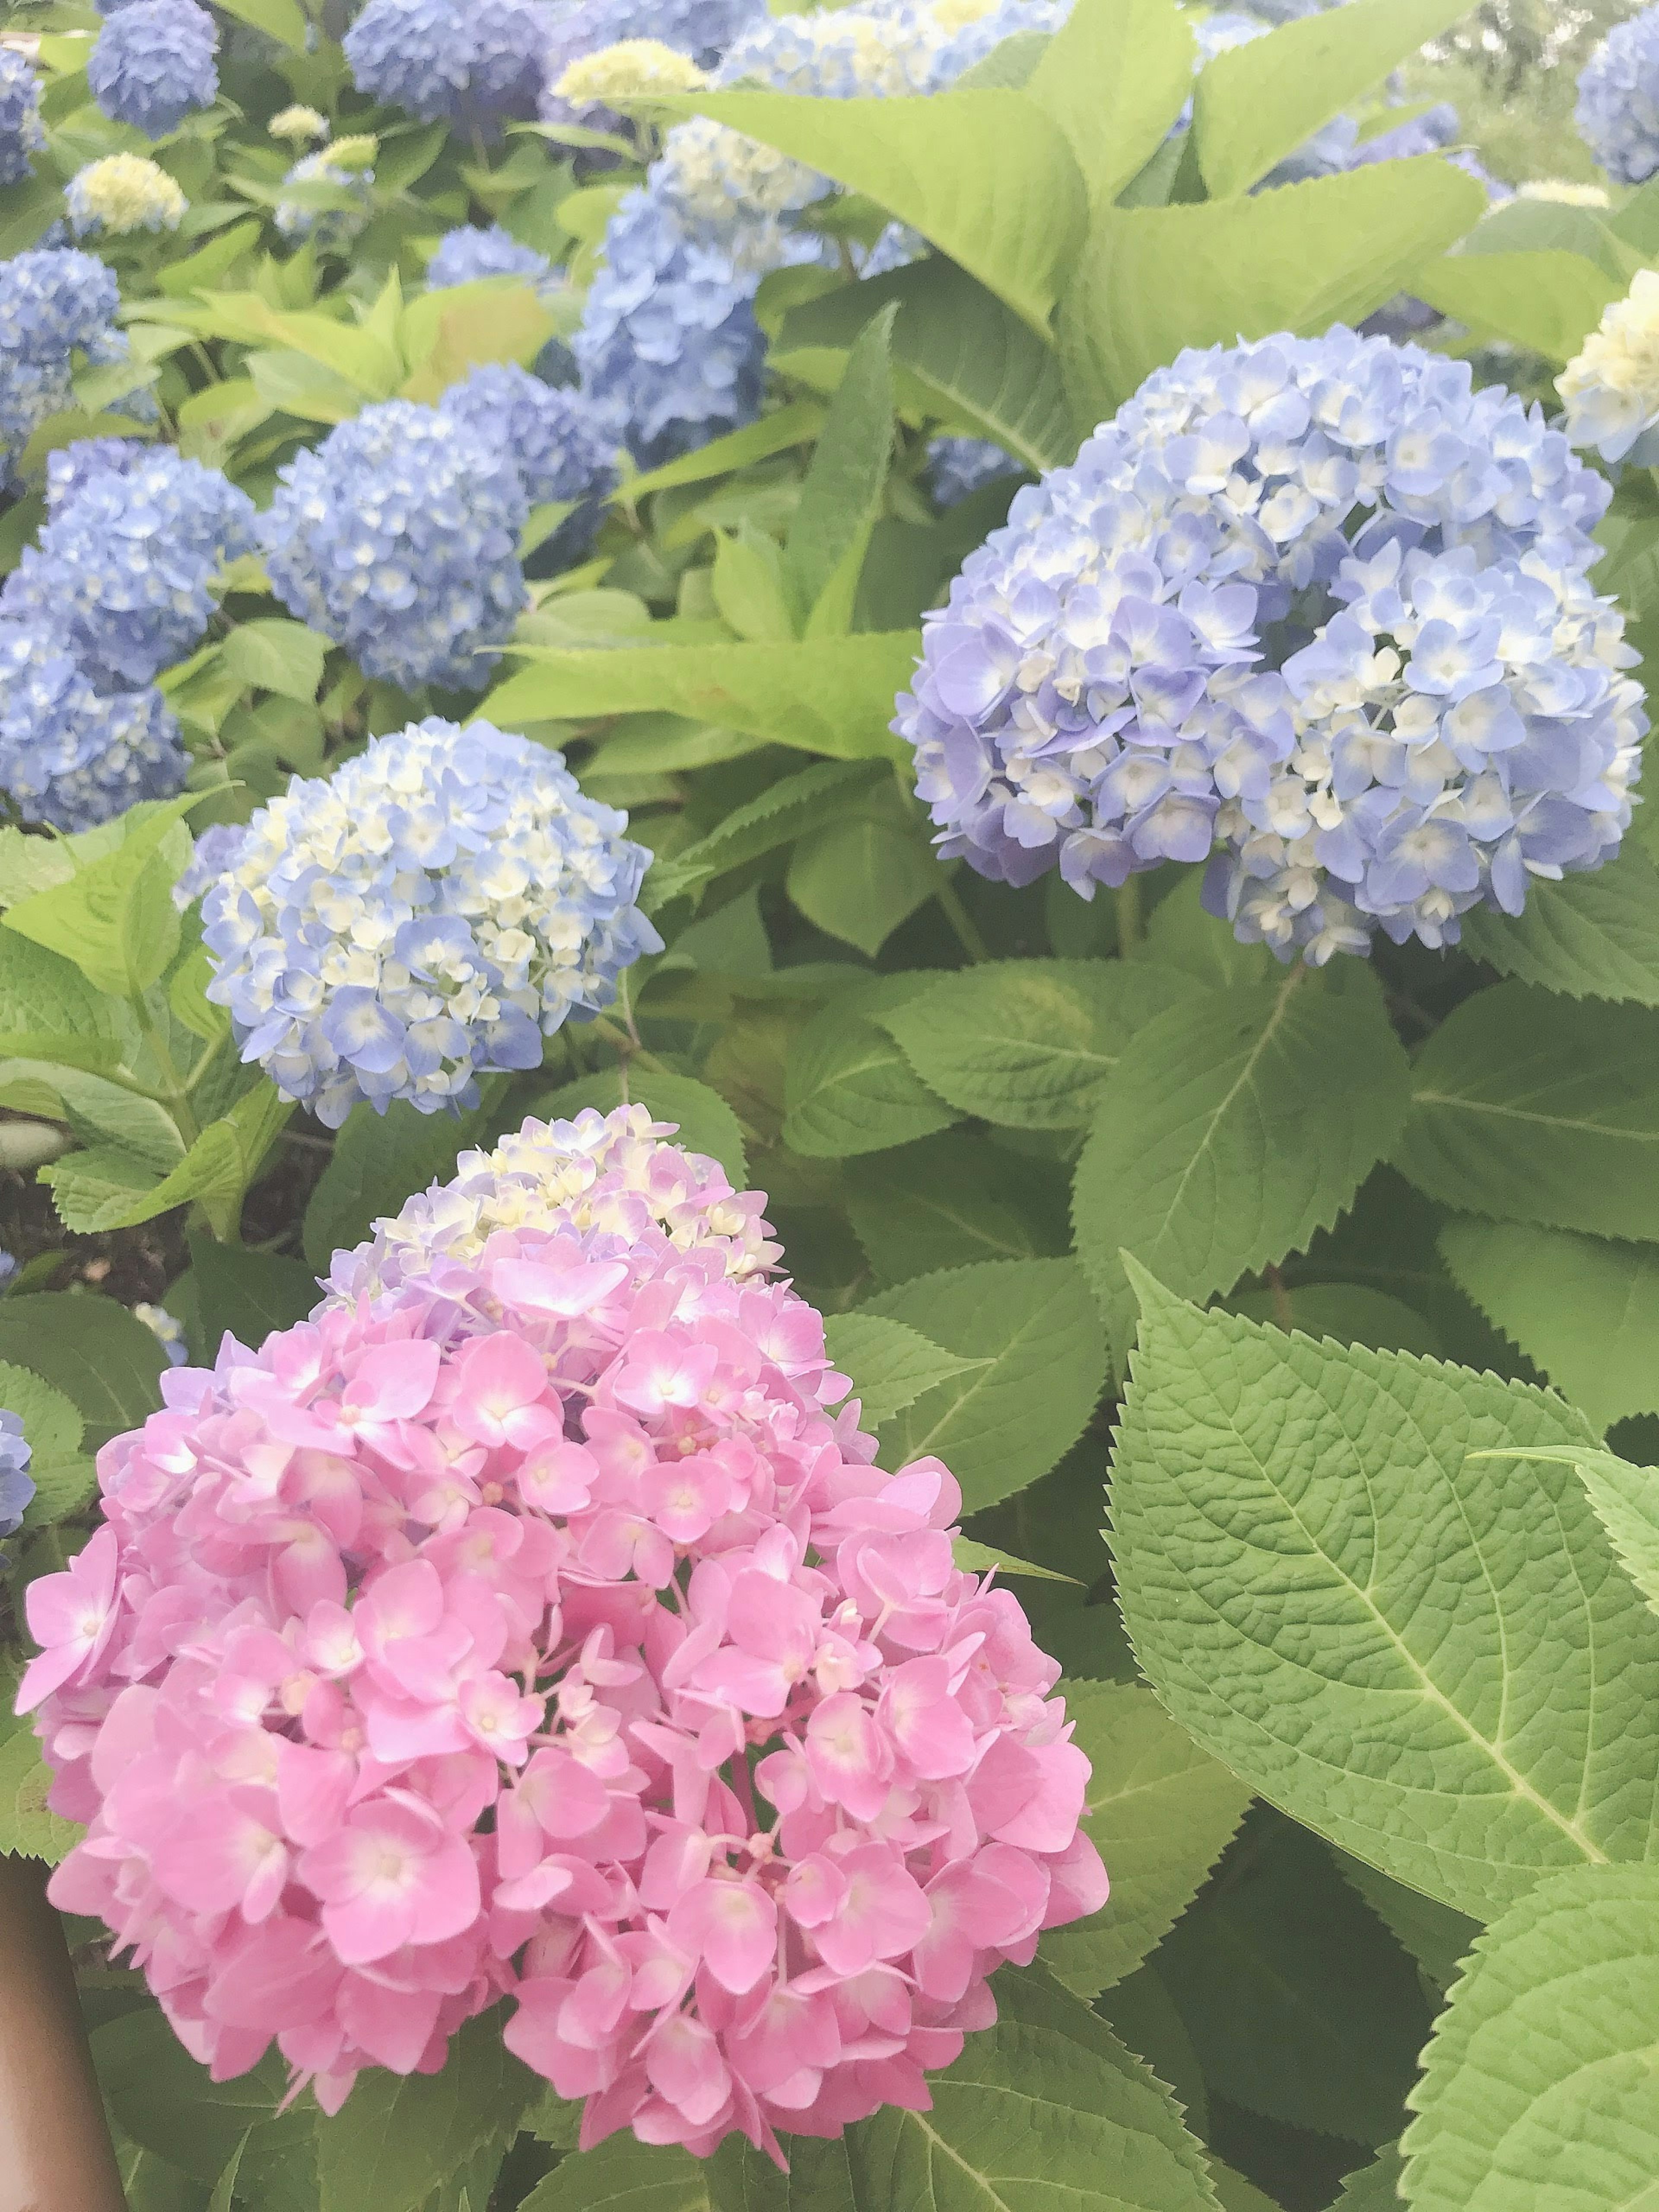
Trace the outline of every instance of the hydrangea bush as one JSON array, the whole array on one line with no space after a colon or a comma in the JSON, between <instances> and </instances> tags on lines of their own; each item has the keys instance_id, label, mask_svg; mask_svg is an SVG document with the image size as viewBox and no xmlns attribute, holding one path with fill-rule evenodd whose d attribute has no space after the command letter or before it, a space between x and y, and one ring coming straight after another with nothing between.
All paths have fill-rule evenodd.
<instances>
[{"instance_id":1,"label":"hydrangea bush","mask_svg":"<svg viewBox=\"0 0 1659 2212\"><path fill-rule=\"evenodd\" d=\"M1659 848L1651 829L1647 664L1659 648L1659 234L1644 151L1653 15L1595 1L1604 45L1578 94L1581 138L1482 129L1483 82L1530 52L1516 101L1564 119L1596 30L1432 6L1254 0L107 0L15 9L0 45L0 1946L38 1956L44 1889L74 1972L89 2062L15 2000L0 2021L0 2131L24 2200L69 2212L1613 2212L1646 2200L1659 1862Z\"/></svg>"}]
</instances>

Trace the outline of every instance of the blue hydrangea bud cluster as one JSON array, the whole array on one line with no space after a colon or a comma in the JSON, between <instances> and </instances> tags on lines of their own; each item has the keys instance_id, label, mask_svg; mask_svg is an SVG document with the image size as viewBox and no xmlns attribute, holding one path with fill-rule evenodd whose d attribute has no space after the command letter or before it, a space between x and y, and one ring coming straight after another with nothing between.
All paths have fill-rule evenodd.
<instances>
[{"instance_id":1,"label":"blue hydrangea bud cluster","mask_svg":"<svg viewBox=\"0 0 1659 2212\"><path fill-rule=\"evenodd\" d=\"M527 281L550 305L566 290L566 279L543 254L517 240L499 224L485 228L463 225L445 234L427 264L426 280L428 289L448 289L490 277L510 276ZM574 356L562 338L550 338L535 362L533 373L549 384L563 385L575 382L577 374Z\"/></svg>"},{"instance_id":2,"label":"blue hydrangea bud cluster","mask_svg":"<svg viewBox=\"0 0 1659 2212\"><path fill-rule=\"evenodd\" d=\"M343 163L339 157L343 149L373 149L373 139L346 139L299 158L285 174L273 219L280 234L291 240L310 240L319 252L344 252L367 227L372 210L374 174L373 167ZM344 203L326 206L313 204L304 193L289 193L288 187L319 185L346 196Z\"/></svg>"},{"instance_id":3,"label":"blue hydrangea bud cluster","mask_svg":"<svg viewBox=\"0 0 1659 2212\"><path fill-rule=\"evenodd\" d=\"M626 817L583 796L557 753L479 721L464 728L432 718L374 742L328 781L301 779L252 818L232 867L206 894L204 935L216 970L207 995L228 1009L244 1060L259 1062L281 1091L336 1127L360 1099L382 1111L396 1097L426 1113L476 1103L479 1073L539 1066L545 1036L613 1002L619 971L661 942L634 903L650 854L623 836Z\"/></svg>"},{"instance_id":4,"label":"blue hydrangea bud cluster","mask_svg":"<svg viewBox=\"0 0 1659 2212\"><path fill-rule=\"evenodd\" d=\"M1601 167L1618 182L1638 185L1659 170L1659 5L1653 5L1615 26L1596 48L1578 78L1575 121L1580 135Z\"/></svg>"},{"instance_id":5,"label":"blue hydrangea bud cluster","mask_svg":"<svg viewBox=\"0 0 1659 2212\"><path fill-rule=\"evenodd\" d=\"M97 105L112 120L134 126L155 140L175 130L189 112L210 106L217 94L217 32L212 16L194 0L138 0L106 18L88 63L88 82Z\"/></svg>"},{"instance_id":6,"label":"blue hydrangea bud cluster","mask_svg":"<svg viewBox=\"0 0 1659 2212\"><path fill-rule=\"evenodd\" d=\"M529 507L518 472L497 439L467 429L438 410L397 399L370 406L280 470L277 492L259 527L269 574L276 593L296 617L345 647L365 673L410 689L426 683L477 689L487 678L492 652L507 639L527 599L517 548Z\"/></svg>"},{"instance_id":7,"label":"blue hydrangea bud cluster","mask_svg":"<svg viewBox=\"0 0 1659 2212\"><path fill-rule=\"evenodd\" d=\"M90 468L77 458L75 495L58 499L55 511L0 592L0 616L27 622L61 638L101 691L143 685L195 649L216 608L210 585L227 562L254 549L254 510L251 500L219 471L161 446L129 452L122 441L119 465Z\"/></svg>"},{"instance_id":8,"label":"blue hydrangea bud cluster","mask_svg":"<svg viewBox=\"0 0 1659 2212\"><path fill-rule=\"evenodd\" d=\"M195 838L191 861L173 884L173 897L174 907L182 913L203 896L218 878L234 867L246 835L246 824L219 823L210 824Z\"/></svg>"},{"instance_id":9,"label":"blue hydrangea bud cluster","mask_svg":"<svg viewBox=\"0 0 1659 2212\"><path fill-rule=\"evenodd\" d=\"M1619 848L1648 723L1618 610L1588 583L1609 488L1532 409L1498 386L1475 392L1468 365L1337 328L1316 341L1285 337L1181 356L1085 444L1075 462L1016 495L1008 522L966 562L945 609L926 618L923 659L893 726L915 747L919 792L941 829L940 848L994 878L1027 884L1053 866L1085 896L1168 859L1210 861L1205 897L1244 939L1319 963L1338 949L1364 950L1373 929L1437 945L1457 941L1459 915L1480 901L1519 913L1529 878L1599 866Z\"/></svg>"},{"instance_id":10,"label":"blue hydrangea bud cluster","mask_svg":"<svg viewBox=\"0 0 1659 2212\"><path fill-rule=\"evenodd\" d=\"M440 409L450 420L480 438L504 445L532 507L569 501L574 508L539 550L550 573L582 557L599 528L605 501L618 483L616 427L611 417L585 392L551 387L514 364L483 365L443 394Z\"/></svg>"},{"instance_id":11,"label":"blue hydrangea bud cluster","mask_svg":"<svg viewBox=\"0 0 1659 2212\"><path fill-rule=\"evenodd\" d=\"M177 724L160 691L152 687L101 694L62 641L35 624L0 619L0 787L24 820L76 833L111 820L140 800L169 798L181 789L188 766Z\"/></svg>"},{"instance_id":12,"label":"blue hydrangea bud cluster","mask_svg":"<svg viewBox=\"0 0 1659 2212\"><path fill-rule=\"evenodd\" d=\"M342 42L357 89L426 122L445 119L468 126L494 127L504 118L532 116L544 79L546 32L539 9L528 0L370 0Z\"/></svg>"},{"instance_id":13,"label":"blue hydrangea bud cluster","mask_svg":"<svg viewBox=\"0 0 1659 2212\"><path fill-rule=\"evenodd\" d=\"M29 1472L33 1450L25 1436L21 1418L8 1410L0 1410L0 1537L11 1535L21 1527L26 1510L35 1494L36 1486Z\"/></svg>"},{"instance_id":14,"label":"blue hydrangea bud cluster","mask_svg":"<svg viewBox=\"0 0 1659 2212\"><path fill-rule=\"evenodd\" d=\"M9 47L0 50L0 186L18 183L32 173L32 155L46 149L46 138L40 112L40 82L27 57Z\"/></svg>"},{"instance_id":15,"label":"blue hydrangea bud cluster","mask_svg":"<svg viewBox=\"0 0 1659 2212\"><path fill-rule=\"evenodd\" d=\"M116 277L103 261L74 248L38 248L0 263L0 489L10 488L22 453L33 434L49 416L75 405L72 380L77 354L91 365L106 364L125 357L128 341L112 323L119 303Z\"/></svg>"},{"instance_id":16,"label":"blue hydrangea bud cluster","mask_svg":"<svg viewBox=\"0 0 1659 2212\"><path fill-rule=\"evenodd\" d=\"M936 507L948 510L990 483L1020 472L1021 465L994 441L956 435L940 435L928 441L926 480Z\"/></svg>"}]
</instances>

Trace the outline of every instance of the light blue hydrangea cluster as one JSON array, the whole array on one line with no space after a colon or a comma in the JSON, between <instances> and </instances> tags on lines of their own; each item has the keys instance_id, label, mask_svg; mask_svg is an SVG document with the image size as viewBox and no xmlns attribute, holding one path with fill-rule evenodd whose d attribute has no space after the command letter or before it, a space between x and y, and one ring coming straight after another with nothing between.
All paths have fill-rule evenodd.
<instances>
[{"instance_id":1,"label":"light blue hydrangea cluster","mask_svg":"<svg viewBox=\"0 0 1659 2212\"><path fill-rule=\"evenodd\" d=\"M570 0L551 11L542 111L544 120L568 120L568 106L554 90L569 64L630 39L653 40L686 55L705 70L713 70L740 34L765 15L764 0Z\"/></svg>"},{"instance_id":2,"label":"light blue hydrangea cluster","mask_svg":"<svg viewBox=\"0 0 1659 2212\"><path fill-rule=\"evenodd\" d=\"M956 435L939 435L928 442L926 480L936 506L947 510L993 483L1020 472L1021 464L993 441Z\"/></svg>"},{"instance_id":3,"label":"light blue hydrangea cluster","mask_svg":"<svg viewBox=\"0 0 1659 2212\"><path fill-rule=\"evenodd\" d=\"M319 252L345 252L366 228L372 211L374 173L373 167L342 165L335 149L325 147L299 158L285 174L273 217L279 234L290 240L310 240ZM325 206L313 204L306 194L289 191L295 186L324 186L346 197L344 203Z\"/></svg>"},{"instance_id":4,"label":"light blue hydrangea cluster","mask_svg":"<svg viewBox=\"0 0 1659 2212\"><path fill-rule=\"evenodd\" d=\"M1283 337L1183 356L1155 374L1068 465L1016 495L1008 523L968 560L944 610L927 618L923 659L894 726L915 748L919 791L941 829L940 848L994 878L1027 884L1054 866L1084 896L1166 860L1211 860L1205 896L1243 938L1316 962L1367 945L1372 929L1436 945L1456 941L1460 915L1481 900L1519 913L1529 878L1598 866L1619 848L1647 722L1619 611L1587 581L1609 489L1534 409L1497 386L1476 392L1468 365L1337 328L1316 341Z\"/></svg>"},{"instance_id":5,"label":"light blue hydrangea cluster","mask_svg":"<svg viewBox=\"0 0 1659 2212\"><path fill-rule=\"evenodd\" d=\"M177 724L160 691L152 686L101 694L62 641L33 623L0 619L0 787L24 820L76 833L111 820L140 800L172 797L181 788L188 766Z\"/></svg>"},{"instance_id":6,"label":"light blue hydrangea cluster","mask_svg":"<svg viewBox=\"0 0 1659 2212\"><path fill-rule=\"evenodd\" d=\"M0 50L0 186L18 183L32 173L32 155L46 149L46 138L40 112L40 82L27 57L9 48Z\"/></svg>"},{"instance_id":7,"label":"light blue hydrangea cluster","mask_svg":"<svg viewBox=\"0 0 1659 2212\"><path fill-rule=\"evenodd\" d=\"M342 42L357 89L424 121L447 120L469 127L495 128L503 118L533 116L544 78L546 27L533 0L370 0Z\"/></svg>"},{"instance_id":8,"label":"light blue hydrangea cluster","mask_svg":"<svg viewBox=\"0 0 1659 2212\"><path fill-rule=\"evenodd\" d=\"M134 126L155 140L175 130L189 112L211 105L217 94L217 31L211 15L192 0L138 0L106 18L88 62L88 84L100 109L112 120Z\"/></svg>"},{"instance_id":9,"label":"light blue hydrangea cluster","mask_svg":"<svg viewBox=\"0 0 1659 2212\"><path fill-rule=\"evenodd\" d=\"M29 1471L33 1450L25 1436L21 1418L8 1410L0 1410L0 1538L15 1534L37 1490Z\"/></svg>"},{"instance_id":10,"label":"light blue hydrangea cluster","mask_svg":"<svg viewBox=\"0 0 1659 2212\"><path fill-rule=\"evenodd\" d=\"M210 586L227 562L254 548L254 509L251 500L217 471L164 447L133 449L112 440L121 456L114 466L100 466L75 457L73 495L57 495L54 512L0 592L0 617L27 622L62 640L102 691L143 685L196 648L216 608Z\"/></svg>"},{"instance_id":11,"label":"light blue hydrangea cluster","mask_svg":"<svg viewBox=\"0 0 1659 2212\"><path fill-rule=\"evenodd\" d=\"M0 263L0 489L11 488L23 450L34 432L49 416L75 405L72 380L77 354L89 364L103 365L122 359L128 351L127 337L113 326L119 300L116 277L103 261L76 249L52 247L26 252Z\"/></svg>"},{"instance_id":12,"label":"light blue hydrangea cluster","mask_svg":"<svg viewBox=\"0 0 1659 2212\"><path fill-rule=\"evenodd\" d=\"M634 903L650 854L623 836L627 817L583 796L558 753L480 721L464 728L432 718L376 741L327 781L301 779L253 817L232 867L206 894L204 936L216 970L207 995L228 1009L244 1060L259 1062L281 1091L336 1127L360 1099L382 1111L397 1097L426 1113L476 1103L479 1073L538 1067L545 1036L613 1002L619 971L661 942Z\"/></svg>"},{"instance_id":13,"label":"light blue hydrangea cluster","mask_svg":"<svg viewBox=\"0 0 1659 2212\"><path fill-rule=\"evenodd\" d=\"M440 409L450 420L482 439L504 444L532 507L570 501L574 509L539 549L549 574L570 564L586 552L599 527L605 502L618 481L615 420L585 392L552 387L514 364L483 365L443 394Z\"/></svg>"},{"instance_id":14,"label":"light blue hydrangea cluster","mask_svg":"<svg viewBox=\"0 0 1659 2212\"><path fill-rule=\"evenodd\" d=\"M209 825L194 840L191 860L173 885L173 898L175 908L182 913L204 896L218 878L234 867L246 835L246 824L218 823Z\"/></svg>"},{"instance_id":15,"label":"light blue hydrangea cluster","mask_svg":"<svg viewBox=\"0 0 1659 2212\"><path fill-rule=\"evenodd\" d=\"M444 289L498 276L517 277L528 282L550 305L565 291L566 277L542 254L515 239L499 224L485 228L463 225L445 234L428 262L426 280L428 289ZM534 374L549 384L565 385L575 382L578 370L569 348L561 338L550 338L535 360Z\"/></svg>"},{"instance_id":16,"label":"light blue hydrangea cluster","mask_svg":"<svg viewBox=\"0 0 1659 2212\"><path fill-rule=\"evenodd\" d=\"M141 462L151 450L144 442L134 438L106 436L75 441L47 456L45 500L49 516L78 496L96 475L125 474Z\"/></svg>"},{"instance_id":17,"label":"light blue hydrangea cluster","mask_svg":"<svg viewBox=\"0 0 1659 2212\"><path fill-rule=\"evenodd\" d=\"M467 429L438 410L397 399L370 406L280 470L277 493L260 526L267 569L276 592L295 616L346 647L365 673L410 689L426 683L477 689L489 675L491 651L504 643L527 599L517 547L529 507L518 471L497 440Z\"/></svg>"},{"instance_id":18,"label":"light blue hydrangea cluster","mask_svg":"<svg viewBox=\"0 0 1659 2212\"><path fill-rule=\"evenodd\" d=\"M1581 137L1607 174L1624 185L1640 185L1659 170L1659 5L1653 5L1615 26L1596 48L1578 78L1575 120Z\"/></svg>"}]
</instances>

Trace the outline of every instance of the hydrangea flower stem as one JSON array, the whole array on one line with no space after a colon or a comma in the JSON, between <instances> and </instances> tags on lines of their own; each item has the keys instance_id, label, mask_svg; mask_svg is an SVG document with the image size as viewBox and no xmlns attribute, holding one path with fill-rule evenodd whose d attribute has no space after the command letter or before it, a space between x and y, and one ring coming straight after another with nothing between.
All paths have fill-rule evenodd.
<instances>
[{"instance_id":1,"label":"hydrangea flower stem","mask_svg":"<svg viewBox=\"0 0 1659 2212\"><path fill-rule=\"evenodd\" d=\"M1141 943L1145 934L1139 878L1132 873L1113 894L1120 954L1127 955Z\"/></svg>"},{"instance_id":2,"label":"hydrangea flower stem","mask_svg":"<svg viewBox=\"0 0 1659 2212\"><path fill-rule=\"evenodd\" d=\"M668 1073L672 1072L661 1060L627 1031L605 1017L600 1015L587 1025L592 1031L612 1045L624 1065L636 1064L650 1073Z\"/></svg>"},{"instance_id":3,"label":"hydrangea flower stem","mask_svg":"<svg viewBox=\"0 0 1659 2212\"><path fill-rule=\"evenodd\" d=\"M941 909L953 933L971 962L977 963L989 961L993 956L981 933L948 878L941 878L935 894Z\"/></svg>"}]
</instances>

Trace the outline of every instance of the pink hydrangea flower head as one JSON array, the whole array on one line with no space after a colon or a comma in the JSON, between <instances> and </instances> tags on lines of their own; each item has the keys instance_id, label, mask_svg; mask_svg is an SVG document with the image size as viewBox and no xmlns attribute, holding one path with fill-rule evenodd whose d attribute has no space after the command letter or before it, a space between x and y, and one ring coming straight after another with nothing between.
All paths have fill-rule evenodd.
<instances>
[{"instance_id":1,"label":"pink hydrangea flower head","mask_svg":"<svg viewBox=\"0 0 1659 2212\"><path fill-rule=\"evenodd\" d=\"M784 1284L732 1276L728 1246L679 1244L649 1224L620 1261L608 1230L496 1231L432 1287L331 1306L251 1352L228 1337L215 1370L169 1372L163 1410L100 1455L104 1524L67 1571L30 1586L29 1621L43 1649L21 1686L55 1774L51 1803L88 1829L52 1881L60 1907L101 1917L143 1971L184 2043L221 2080L253 2067L273 2042L331 2111L364 2066L433 2071L462 2021L508 1996L507 2045L584 2109L586 2143L620 2129L706 2154L734 2130L777 2154L776 2130L830 2135L885 2104L926 2106L927 2078L996 2013L987 1977L1106 1897L1105 1872L1079 1826L1089 1769L1016 1598L953 1564L957 1486L937 1460L884 1474L825 1355L819 1317Z\"/></svg>"},{"instance_id":2,"label":"pink hydrangea flower head","mask_svg":"<svg viewBox=\"0 0 1659 2212\"><path fill-rule=\"evenodd\" d=\"M727 1272L738 1279L763 1276L781 1256L763 1215L765 1200L759 1193L737 1194L717 1161L669 1143L675 1125L654 1121L645 1106L631 1103L605 1115L587 1108L569 1121L528 1121L490 1149L463 1152L453 1178L411 1198L396 1216L377 1220L371 1241L336 1256L326 1286L334 1300L349 1301L429 1278L434 1261L472 1264L489 1237L498 1230L602 1230L630 1243L648 1228L660 1228L680 1249L712 1249L723 1254Z\"/></svg>"}]
</instances>

